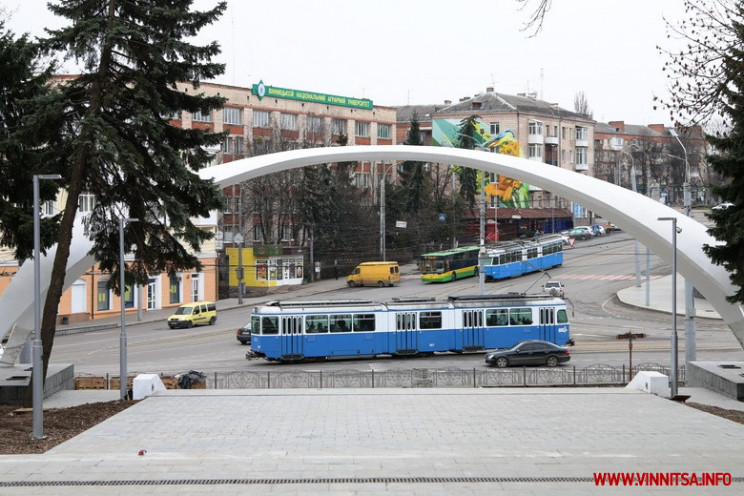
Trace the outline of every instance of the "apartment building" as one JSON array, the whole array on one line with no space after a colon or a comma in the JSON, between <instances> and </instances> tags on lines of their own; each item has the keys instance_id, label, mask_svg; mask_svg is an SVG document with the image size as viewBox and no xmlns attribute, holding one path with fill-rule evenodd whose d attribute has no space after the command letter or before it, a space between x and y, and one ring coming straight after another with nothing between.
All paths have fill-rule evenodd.
<instances>
[{"instance_id":1,"label":"apartment building","mask_svg":"<svg viewBox=\"0 0 744 496\"><path fill-rule=\"evenodd\" d=\"M454 143L459 139L455 135L460 122L464 119L476 116L484 143L510 131L519 144L521 156L532 160L549 164L584 174L594 175L594 120L564 109L556 104L538 100L535 94L509 95L495 92L493 87L488 87L485 92L462 98L457 102L446 100L443 105L404 106L398 108L398 140L404 139L410 127L410 121L415 112L424 144L436 144L443 139ZM510 203L502 198L497 205L497 196L490 196L486 215L487 221L487 239L513 239L536 231L551 232L562 230L574 224L591 223L592 214L580 205L556 196L533 185L524 185L524 197L517 203ZM498 222L498 236L493 230ZM492 176L490 180L495 182L499 179Z\"/></svg>"}]
</instances>

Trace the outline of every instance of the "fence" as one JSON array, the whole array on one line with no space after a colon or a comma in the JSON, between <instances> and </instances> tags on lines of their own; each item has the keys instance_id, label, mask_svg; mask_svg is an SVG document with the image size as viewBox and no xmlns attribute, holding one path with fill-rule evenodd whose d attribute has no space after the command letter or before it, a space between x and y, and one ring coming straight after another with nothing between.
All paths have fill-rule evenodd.
<instances>
[{"instance_id":1,"label":"fence","mask_svg":"<svg viewBox=\"0 0 744 496\"><path fill-rule=\"evenodd\" d=\"M337 370L333 371L313 370L283 370L279 367L269 371L254 371L216 372L207 375L208 387L212 389L271 389L294 388L431 388L442 387L455 388L554 386L615 386L627 384L631 376L640 371L655 371L670 376L670 368L663 365L650 363L637 365L630 371L624 366L614 366L599 364L583 368L569 367L545 368L512 368L500 369L488 368L460 369L456 368L438 369L395 369L382 371L368 370ZM678 382L685 382L685 370L683 365L678 371Z\"/></svg>"}]
</instances>

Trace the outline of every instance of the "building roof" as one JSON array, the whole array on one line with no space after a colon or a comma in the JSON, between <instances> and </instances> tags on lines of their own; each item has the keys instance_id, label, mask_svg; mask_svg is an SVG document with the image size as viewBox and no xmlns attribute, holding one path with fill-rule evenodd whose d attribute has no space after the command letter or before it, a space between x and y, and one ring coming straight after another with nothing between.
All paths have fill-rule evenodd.
<instances>
[{"instance_id":1,"label":"building roof","mask_svg":"<svg viewBox=\"0 0 744 496\"><path fill-rule=\"evenodd\" d=\"M410 122L415 111L419 122L430 122L432 114L437 112L440 110L449 106L445 104L429 104L425 105L409 105L396 107L397 122Z\"/></svg>"},{"instance_id":2,"label":"building roof","mask_svg":"<svg viewBox=\"0 0 744 496\"><path fill-rule=\"evenodd\" d=\"M556 104L537 99L534 95L511 95L490 91L477 94L471 98L463 99L456 103L441 109L436 113L470 114L474 112L495 113L512 113L517 112L550 117L568 118L593 122L591 118L562 108Z\"/></svg>"}]
</instances>

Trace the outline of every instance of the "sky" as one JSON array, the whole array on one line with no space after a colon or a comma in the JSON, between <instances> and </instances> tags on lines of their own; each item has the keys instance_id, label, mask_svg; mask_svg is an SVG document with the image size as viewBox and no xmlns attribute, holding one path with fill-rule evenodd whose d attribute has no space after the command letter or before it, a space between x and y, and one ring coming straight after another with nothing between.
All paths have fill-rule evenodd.
<instances>
[{"instance_id":1,"label":"sky","mask_svg":"<svg viewBox=\"0 0 744 496\"><path fill-rule=\"evenodd\" d=\"M516 0L490 0L478 3L432 0L375 0L369 3L344 0L283 0L277 3L240 0L228 0L227 10L218 22L204 29L194 42L218 41L223 50L217 60L226 64L226 73L214 81L246 88L262 80L266 85L368 99L381 106L439 104L484 92L488 86L507 94L534 92L542 99L573 111L576 93L583 92L597 122L622 120L630 124L672 124L666 111L654 110L653 96L667 96L668 83L662 69L667 58L659 53L657 45L673 48L674 40L667 39L666 21L679 22L684 14L682 0L554 0L539 33L523 29L539 0L531 0L524 9ZM46 0L0 0L10 18L6 26L14 32L42 36L44 27L61 27L65 21L55 17L46 9ZM217 0L194 0L195 7L202 10L216 6Z\"/></svg>"}]
</instances>

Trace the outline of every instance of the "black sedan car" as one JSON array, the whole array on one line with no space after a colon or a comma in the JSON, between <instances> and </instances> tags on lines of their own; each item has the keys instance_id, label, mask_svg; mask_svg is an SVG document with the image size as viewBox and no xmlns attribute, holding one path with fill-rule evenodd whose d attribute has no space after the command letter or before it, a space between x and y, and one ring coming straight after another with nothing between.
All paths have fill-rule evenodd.
<instances>
[{"instance_id":1,"label":"black sedan car","mask_svg":"<svg viewBox=\"0 0 744 496\"><path fill-rule=\"evenodd\" d=\"M515 365L523 366L536 365L546 365L549 367L555 367L560 363L569 361L570 357L568 348L556 345L550 342L538 340L527 340L519 343L511 348L493 351L486 354L485 360L488 365L494 365L500 368Z\"/></svg>"},{"instance_id":2,"label":"black sedan car","mask_svg":"<svg viewBox=\"0 0 744 496\"><path fill-rule=\"evenodd\" d=\"M236 330L236 335L237 339L241 344L245 345L251 343L251 323L249 322Z\"/></svg>"}]
</instances>

